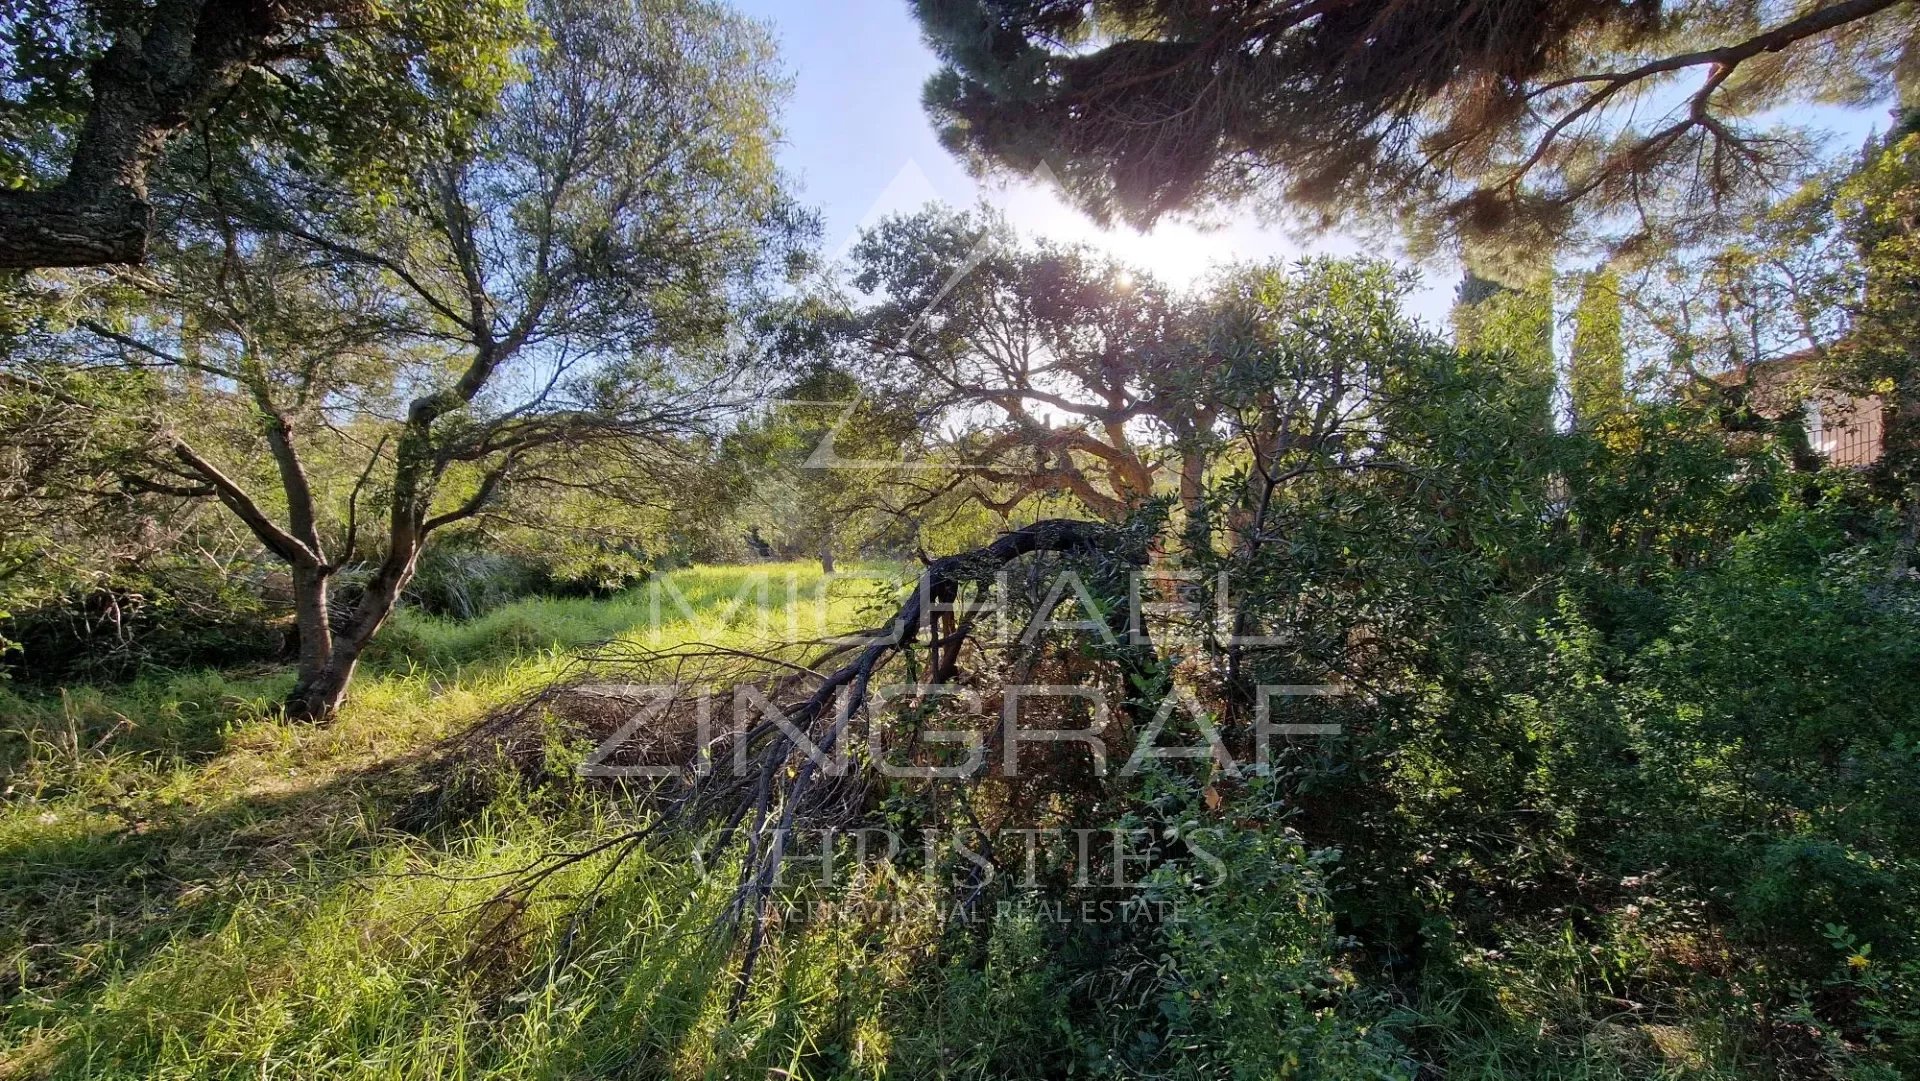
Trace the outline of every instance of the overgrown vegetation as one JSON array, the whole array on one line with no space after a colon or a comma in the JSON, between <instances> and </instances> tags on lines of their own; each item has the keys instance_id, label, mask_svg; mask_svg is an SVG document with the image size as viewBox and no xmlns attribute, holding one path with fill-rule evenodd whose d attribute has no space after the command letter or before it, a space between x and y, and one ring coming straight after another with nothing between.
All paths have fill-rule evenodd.
<instances>
[{"instance_id":1,"label":"overgrown vegetation","mask_svg":"<svg viewBox=\"0 0 1920 1081\"><path fill-rule=\"evenodd\" d=\"M1184 287L1090 247L1024 239L992 212L930 208L879 222L822 274L775 157L782 78L765 30L712 0L281 6L164 1L0 9L1 180L0 411L0 1077L1559 1078L1897 1079L1920 1072L1920 262L1920 137L1911 111L1854 153L1815 163L1813 141L1734 128L1788 101L1893 99L1911 82L1911 10L1878 0L1796 5L1466 4L1442 27L1432 5L916 3L947 66L928 96L953 145L1016 169L1062 153L1056 178L1084 206L1137 220L1249 196L1287 196L1291 211L1396 214L1467 258L1449 334L1407 315L1411 271L1367 258L1226 266ZM1628 102L1697 68L1671 119L1646 129Z\"/></svg>"},{"instance_id":2,"label":"overgrown vegetation","mask_svg":"<svg viewBox=\"0 0 1920 1081\"><path fill-rule=\"evenodd\" d=\"M153 677L112 691L9 698L5 835L9 1069L55 1076L388 1075L422 1073L729 1075L779 1068L817 1076L1189 1075L1226 1065L1406 1077L1423 1061L1488 1076L1897 1075L1911 1066L1911 780L1912 596L1875 599L1884 555L1846 542L1846 493L1811 511L1759 497L1725 558L1651 582L1589 563L1531 610L1471 605L1436 628L1425 676L1365 703L1328 700L1350 733L1280 752L1280 779L1237 785L1158 768L1081 808L1083 828L1209 831L1205 858L1162 853L1135 896L1098 887L1112 867L1096 857L1089 886L1075 885L1072 853L1044 854L1034 886L989 895L976 922L953 919L951 887L910 858L790 895L760 976L730 1016L737 953L708 932L732 892L732 874L692 878L684 848L632 856L614 879L591 859L548 879L502 949L478 950L499 878L645 823L647 807L568 777L581 749L557 717L536 770L481 756L447 772L439 741L567 671L562 649L608 634L663 647L684 639L749 645L763 614L784 627L777 587L761 611L754 574L796 575L803 606L822 581L812 565L680 573L668 579L701 621L658 626L645 588L608 600L515 602L472 624L408 616L338 722L321 729L278 719L286 675ZM1177 904L1176 923L1058 921L1056 911L1132 898ZM872 583L828 608L840 628L871 622ZM903 789L880 804L894 821L929 809ZM1487 669L1533 677L1495 686Z\"/></svg>"}]
</instances>

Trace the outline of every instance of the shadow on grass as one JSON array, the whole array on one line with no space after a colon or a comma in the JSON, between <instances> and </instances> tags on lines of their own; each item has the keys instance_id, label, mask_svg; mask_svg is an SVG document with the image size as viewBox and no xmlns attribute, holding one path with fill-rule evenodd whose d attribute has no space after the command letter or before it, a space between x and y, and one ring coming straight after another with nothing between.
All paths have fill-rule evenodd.
<instances>
[{"instance_id":1,"label":"shadow on grass","mask_svg":"<svg viewBox=\"0 0 1920 1081\"><path fill-rule=\"evenodd\" d=\"M43 694L17 694L0 689L0 797L58 795L86 775L132 760L146 766L189 765L210 761L227 749L229 737L239 727L272 714L292 683L291 671L272 668L245 673L222 673L213 671L163 672L112 687L78 686Z\"/></svg>"},{"instance_id":2,"label":"shadow on grass","mask_svg":"<svg viewBox=\"0 0 1920 1081\"><path fill-rule=\"evenodd\" d=\"M479 949L480 928L492 922L470 904L493 891L502 849L509 864L559 847L568 827L517 847L484 822L408 819L426 776L421 759L334 778L311 790L244 797L198 813L126 818L76 808L73 824L39 823L39 833L13 844L0 835L0 1077L258 1076L271 1060L290 1076L309 1076L314 1059L333 1063L341 1077L383 1060L408 1063L424 1075L467 1069L498 1076L626 1076L693 1053L730 993L731 946L706 934L710 920L680 861L629 867L584 915L583 948L549 964L565 919L532 918L509 929L500 952ZM416 869L454 868L473 879L437 900L444 880ZM499 817L528 825L541 811L515 803ZM580 883L572 882L550 899L564 908L577 904ZM414 848L395 827L404 824L431 839ZM259 1036L245 1030L261 1022L279 1031Z\"/></svg>"},{"instance_id":3,"label":"shadow on grass","mask_svg":"<svg viewBox=\"0 0 1920 1081\"><path fill-rule=\"evenodd\" d=\"M679 942L682 869L665 864L632 874L594 910L591 955L543 976L538 958L516 953L497 974L461 962L467 928L457 920L415 939L390 871L395 866L483 867L508 837L528 851L558 846L573 825L546 812L523 786L449 785L438 742L363 769L313 773L306 784L270 752L244 795L196 798L188 785L232 788L236 777L217 757L237 730L269 715L291 678L283 672L246 679L199 672L34 702L0 694L0 788L12 767L38 765L40 781L0 800L0 1076L147 1076L180 1071L179 1056L211 1055L187 1074L259 1073L264 1063L234 1059L232 1026L261 1008L301 1014L314 1001L287 971L308 964L314 936L338 947L317 987L368 996L365 1017L344 1006L340 1030L300 1029L283 1043L293 1062L336 1039L396 1040L428 1030L459 1034L480 1014L491 1023L549 1000L591 1016L528 1021L520 1037L502 1031L458 1052L458 1065L489 1062L503 1073L658 1072L665 1062L710 1061L697 1045L725 1024L716 1019L731 991L729 950L702 935ZM498 622L441 630L472 636L462 647L430 652L425 674L488 671L531 648L596 642L643 627L654 617L644 596L634 603L544 601L524 604L517 616L566 633L562 642L518 640ZM414 706L430 687L423 679L384 696L367 689L356 726L334 749L352 756L380 737L365 720ZM753 617L735 578L716 573L681 592L696 615ZM807 1041L783 1013L759 1039ZM363 961L374 993L346 984ZM391 1049L344 1047L374 1059ZM425 1063L428 1052L391 1051ZM276 725L258 737L273 749Z\"/></svg>"},{"instance_id":4,"label":"shadow on grass","mask_svg":"<svg viewBox=\"0 0 1920 1081\"><path fill-rule=\"evenodd\" d=\"M394 838L386 824L417 788L417 755L402 760L337 774L314 786L238 797L201 809L141 796L99 804L76 799L16 804L0 822L0 1000L9 1002L5 1028L26 1028L55 1015L84 1011L100 986L112 976L138 968L156 950L178 937L209 934L223 925L237 904L271 888L315 897L339 886L364 868L353 856Z\"/></svg>"}]
</instances>

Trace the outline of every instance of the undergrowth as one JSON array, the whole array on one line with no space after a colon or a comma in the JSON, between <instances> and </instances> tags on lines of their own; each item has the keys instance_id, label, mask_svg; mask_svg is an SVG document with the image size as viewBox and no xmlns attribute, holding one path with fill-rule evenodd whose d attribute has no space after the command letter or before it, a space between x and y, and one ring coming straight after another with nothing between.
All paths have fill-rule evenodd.
<instances>
[{"instance_id":1,"label":"undergrowth","mask_svg":"<svg viewBox=\"0 0 1920 1081\"><path fill-rule=\"evenodd\" d=\"M1168 773L1150 782L1135 810L1115 809L1112 826L1166 838L1217 825L1206 855L1162 859L1138 896L1172 903L1177 920L1091 922L1057 918L1099 891L1002 883L975 910L952 912L946 867L868 865L830 890L800 888L780 915L759 975L733 1010L739 945L711 933L736 879L731 866L706 867L684 843L637 854L609 877L606 856L583 860L543 883L534 903L483 935L499 884L543 856L629 831L649 813L641 803L573 782L567 771L498 772L479 807L439 821L417 815L421 757L441 739L564 671L580 649L616 636L655 645L811 635L817 571L777 566L763 596L746 569L694 568L669 579L686 605L643 588L606 600L522 600L465 623L403 613L332 726L287 724L273 706L290 681L284 670L174 672L44 697L0 692L5 778L0 827L0 1078L1146 1077L1565 1078L1821 1076L1848 1057L1821 1052L1836 1036L1785 1016L1768 1030L1803 1032L1803 1051L1755 1046L1738 951L1671 890L1576 929L1581 913L1551 909L1501 927L1497 948L1431 921L1422 960L1407 964L1361 948L1346 915L1369 903L1345 853L1305 842L1280 791L1250 784L1229 798ZM839 581L824 613L836 630L865 625L883 586ZM1910 987L1866 963L1841 967L1858 986L1809 987L1806 993L1893 997Z\"/></svg>"}]
</instances>

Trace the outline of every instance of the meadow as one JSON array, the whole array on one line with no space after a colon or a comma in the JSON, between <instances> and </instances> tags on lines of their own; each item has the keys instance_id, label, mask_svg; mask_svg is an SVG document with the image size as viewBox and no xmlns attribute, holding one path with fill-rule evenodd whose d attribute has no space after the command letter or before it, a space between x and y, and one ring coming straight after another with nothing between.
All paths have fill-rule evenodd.
<instances>
[{"instance_id":1,"label":"meadow","mask_svg":"<svg viewBox=\"0 0 1920 1081\"><path fill-rule=\"evenodd\" d=\"M454 824L407 820L408 801L428 782L408 767L419 753L562 670L579 649L611 638L650 644L741 638L772 627L855 621L873 583L828 592L816 566L771 564L750 568L696 568L673 575L669 594L643 588L609 599L525 599L463 624L403 612L337 723L322 727L281 721L274 707L291 677L283 671L153 673L127 685L0 697L6 793L0 812L0 954L5 956L0 1077L375 1077L729 1075L737 1068L790 1067L830 1042L876 1063L886 1056L872 1033L894 974L837 951L831 934L806 935L736 1019L726 1020L726 957L705 934L711 899L673 863L634 863L586 923L561 971L544 971L571 916L561 904L530 911L510 954L475 963L468 955L474 903L495 892L493 876L618 828L637 810L560 785L538 790L506 784ZM587 863L549 886L561 896L599 873Z\"/></svg>"}]
</instances>

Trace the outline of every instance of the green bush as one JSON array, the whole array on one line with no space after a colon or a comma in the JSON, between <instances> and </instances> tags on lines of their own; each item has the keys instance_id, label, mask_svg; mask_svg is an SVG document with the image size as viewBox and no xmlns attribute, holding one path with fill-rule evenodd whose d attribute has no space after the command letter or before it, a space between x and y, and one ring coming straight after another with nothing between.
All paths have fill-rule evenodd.
<instances>
[{"instance_id":1,"label":"green bush","mask_svg":"<svg viewBox=\"0 0 1920 1081\"><path fill-rule=\"evenodd\" d=\"M10 648L0 652L0 661L14 678L41 685L120 680L152 667L183 669L213 665L230 667L285 659L294 643L288 609L268 601L259 582L268 574L235 574L190 558L162 560L150 566L123 569L103 583L66 592L17 611L0 622L0 636Z\"/></svg>"}]
</instances>

